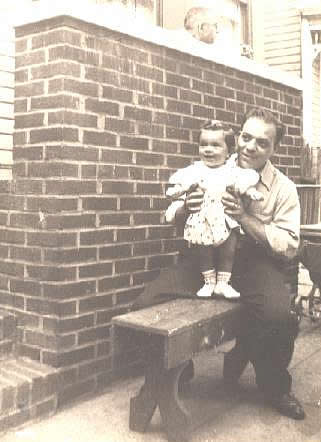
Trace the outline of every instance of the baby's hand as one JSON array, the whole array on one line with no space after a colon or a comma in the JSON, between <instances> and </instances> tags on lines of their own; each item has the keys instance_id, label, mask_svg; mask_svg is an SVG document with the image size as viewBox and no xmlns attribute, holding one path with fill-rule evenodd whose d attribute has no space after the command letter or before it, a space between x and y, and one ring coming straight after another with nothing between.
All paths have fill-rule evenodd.
<instances>
[{"instance_id":1,"label":"baby's hand","mask_svg":"<svg viewBox=\"0 0 321 442\"><path fill-rule=\"evenodd\" d=\"M264 199L263 194L256 189L257 188L251 187L246 191L245 195L251 199L251 200L256 201L262 201Z\"/></svg>"}]
</instances>

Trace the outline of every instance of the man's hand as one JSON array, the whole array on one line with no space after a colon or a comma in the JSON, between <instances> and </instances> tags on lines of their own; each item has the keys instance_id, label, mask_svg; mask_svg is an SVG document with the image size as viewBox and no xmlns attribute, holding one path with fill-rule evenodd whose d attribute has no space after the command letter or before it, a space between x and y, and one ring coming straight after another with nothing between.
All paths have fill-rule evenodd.
<instances>
[{"instance_id":1,"label":"man's hand","mask_svg":"<svg viewBox=\"0 0 321 442\"><path fill-rule=\"evenodd\" d=\"M231 188L227 188L226 192L223 194L222 198L222 202L224 206L225 212L228 215L234 218L236 221L241 222L241 220L244 216L246 213L244 201L242 200L240 196L235 190Z\"/></svg>"},{"instance_id":2,"label":"man's hand","mask_svg":"<svg viewBox=\"0 0 321 442\"><path fill-rule=\"evenodd\" d=\"M201 205L203 201L204 196L204 192L198 187L194 190L188 193L186 197L185 204L187 209L190 213L194 213L200 211Z\"/></svg>"}]
</instances>

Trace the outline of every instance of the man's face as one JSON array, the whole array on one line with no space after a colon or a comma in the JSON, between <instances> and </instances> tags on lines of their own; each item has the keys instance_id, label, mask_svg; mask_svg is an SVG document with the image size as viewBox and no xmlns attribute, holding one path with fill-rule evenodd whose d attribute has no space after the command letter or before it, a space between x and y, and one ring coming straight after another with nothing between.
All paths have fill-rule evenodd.
<instances>
[{"instance_id":1,"label":"man's face","mask_svg":"<svg viewBox=\"0 0 321 442\"><path fill-rule=\"evenodd\" d=\"M199 25L198 34L198 39L203 42L209 44L213 44L215 41L217 33L217 24L215 23L210 22L208 23L203 23Z\"/></svg>"},{"instance_id":2,"label":"man's face","mask_svg":"<svg viewBox=\"0 0 321 442\"><path fill-rule=\"evenodd\" d=\"M225 136L223 130L202 130L200 135L199 152L200 159L204 162L206 166L213 168L214 167L218 167L224 164L226 159L228 155L228 148L225 141Z\"/></svg>"},{"instance_id":3,"label":"man's face","mask_svg":"<svg viewBox=\"0 0 321 442\"><path fill-rule=\"evenodd\" d=\"M251 168L257 170L261 170L264 166L266 162L270 159L274 152L276 133L276 127L272 124L266 123L259 118L253 117L246 121L238 138L238 163L241 168Z\"/></svg>"}]
</instances>

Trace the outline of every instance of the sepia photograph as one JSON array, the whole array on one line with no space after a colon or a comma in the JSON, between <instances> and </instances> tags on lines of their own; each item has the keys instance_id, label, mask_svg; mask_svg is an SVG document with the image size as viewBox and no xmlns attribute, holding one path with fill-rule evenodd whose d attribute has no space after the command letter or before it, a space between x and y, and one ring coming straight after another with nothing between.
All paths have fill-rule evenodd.
<instances>
[{"instance_id":1,"label":"sepia photograph","mask_svg":"<svg viewBox=\"0 0 321 442\"><path fill-rule=\"evenodd\" d=\"M321 0L0 0L0 442L221 442L320 442L321 438Z\"/></svg>"}]
</instances>

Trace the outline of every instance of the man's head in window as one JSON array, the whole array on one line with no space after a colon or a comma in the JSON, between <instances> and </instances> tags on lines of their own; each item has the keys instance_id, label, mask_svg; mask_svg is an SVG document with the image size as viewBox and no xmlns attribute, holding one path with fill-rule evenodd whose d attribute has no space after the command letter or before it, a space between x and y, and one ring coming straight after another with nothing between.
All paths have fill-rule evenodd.
<instances>
[{"instance_id":1,"label":"man's head in window","mask_svg":"<svg viewBox=\"0 0 321 442\"><path fill-rule=\"evenodd\" d=\"M209 44L213 44L216 38L217 32L217 23L218 19L215 16L212 10L208 8L198 7L192 7L186 14L184 21L184 28L195 38L205 43Z\"/></svg>"}]
</instances>

